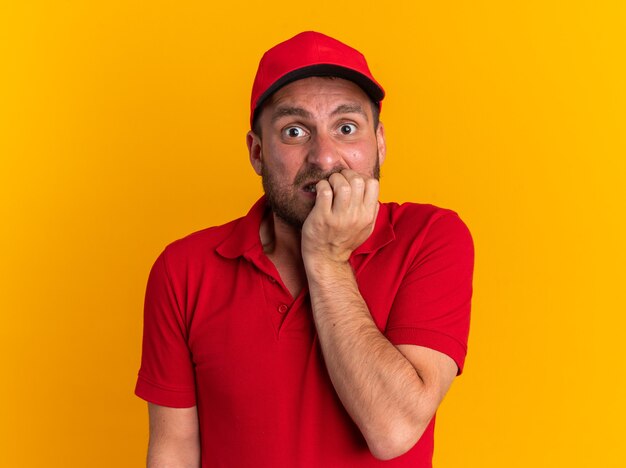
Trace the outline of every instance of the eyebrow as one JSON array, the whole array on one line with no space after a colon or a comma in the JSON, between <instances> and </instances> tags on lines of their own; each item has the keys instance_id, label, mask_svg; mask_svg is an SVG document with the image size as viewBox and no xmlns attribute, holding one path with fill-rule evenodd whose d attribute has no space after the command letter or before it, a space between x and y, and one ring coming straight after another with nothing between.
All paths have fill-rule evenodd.
<instances>
[{"instance_id":1,"label":"eyebrow","mask_svg":"<svg viewBox=\"0 0 626 468\"><path fill-rule=\"evenodd\" d=\"M289 107L279 107L273 112L271 120L272 123L281 118L287 116L296 116L301 117L307 119L312 119L312 114L303 108L297 107L287 106Z\"/></svg>"},{"instance_id":2,"label":"eyebrow","mask_svg":"<svg viewBox=\"0 0 626 468\"><path fill-rule=\"evenodd\" d=\"M356 113L361 114L368 122L369 119L366 113L363 109L360 104L342 104L335 109L331 114L331 116L335 116L341 114L345 114Z\"/></svg>"},{"instance_id":3,"label":"eyebrow","mask_svg":"<svg viewBox=\"0 0 626 468\"><path fill-rule=\"evenodd\" d=\"M295 116L307 119L311 119L314 117L310 112L303 108L294 106L283 106L275 109L272 115L271 120L272 124L282 117L291 116ZM367 113L365 112L360 104L342 104L332 111L330 115L333 116L344 114L357 113L363 116L368 122L369 120Z\"/></svg>"}]
</instances>

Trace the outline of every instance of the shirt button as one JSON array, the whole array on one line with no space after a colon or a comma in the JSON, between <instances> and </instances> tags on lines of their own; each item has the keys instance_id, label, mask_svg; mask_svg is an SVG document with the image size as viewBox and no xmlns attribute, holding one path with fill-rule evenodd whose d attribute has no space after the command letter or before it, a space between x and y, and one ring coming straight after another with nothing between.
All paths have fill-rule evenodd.
<instances>
[{"instance_id":1,"label":"shirt button","mask_svg":"<svg viewBox=\"0 0 626 468\"><path fill-rule=\"evenodd\" d=\"M278 312L282 314L283 314L288 310L288 306L284 304L281 304L278 308Z\"/></svg>"}]
</instances>

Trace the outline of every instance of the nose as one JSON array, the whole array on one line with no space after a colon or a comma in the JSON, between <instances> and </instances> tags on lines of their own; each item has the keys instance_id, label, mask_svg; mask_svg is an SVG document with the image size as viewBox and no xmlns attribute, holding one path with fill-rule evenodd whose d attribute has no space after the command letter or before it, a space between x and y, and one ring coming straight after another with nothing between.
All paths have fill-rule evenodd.
<instances>
[{"instance_id":1,"label":"nose","mask_svg":"<svg viewBox=\"0 0 626 468\"><path fill-rule=\"evenodd\" d=\"M324 171L329 171L336 168L341 165L341 158L339 149L336 142L333 141L332 137L319 131L312 138L310 143L308 156L307 158L310 165L318 167Z\"/></svg>"}]
</instances>

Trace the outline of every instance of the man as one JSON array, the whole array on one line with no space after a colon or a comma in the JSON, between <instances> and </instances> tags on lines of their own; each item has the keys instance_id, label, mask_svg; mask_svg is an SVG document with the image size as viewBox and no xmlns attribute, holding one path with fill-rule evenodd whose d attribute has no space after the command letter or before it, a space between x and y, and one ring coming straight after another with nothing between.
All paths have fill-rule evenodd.
<instances>
[{"instance_id":1,"label":"man","mask_svg":"<svg viewBox=\"0 0 626 468\"><path fill-rule=\"evenodd\" d=\"M251 165L262 178L265 194L246 216L225 225L200 231L169 245L155 262L148 281L145 308L143 358L135 393L149 402L150 430L148 466L273 467L432 466L434 415L454 377L462 371L469 325L473 252L470 234L456 213L429 205L378 203L378 174L386 154L384 128L377 118L384 93L359 52L319 32L304 32L270 49L261 60L253 86L248 146Z\"/></svg>"}]
</instances>

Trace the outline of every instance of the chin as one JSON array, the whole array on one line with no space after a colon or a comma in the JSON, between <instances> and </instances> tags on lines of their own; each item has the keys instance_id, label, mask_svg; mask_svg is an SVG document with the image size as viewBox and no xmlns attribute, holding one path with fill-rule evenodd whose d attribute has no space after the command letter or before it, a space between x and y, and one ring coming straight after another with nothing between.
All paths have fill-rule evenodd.
<instances>
[{"instance_id":1,"label":"chin","mask_svg":"<svg viewBox=\"0 0 626 468\"><path fill-rule=\"evenodd\" d=\"M314 201L311 203L302 204L290 203L276 203L276 200L267 199L271 210L277 218L289 226L301 229L306 219L314 206Z\"/></svg>"}]
</instances>

